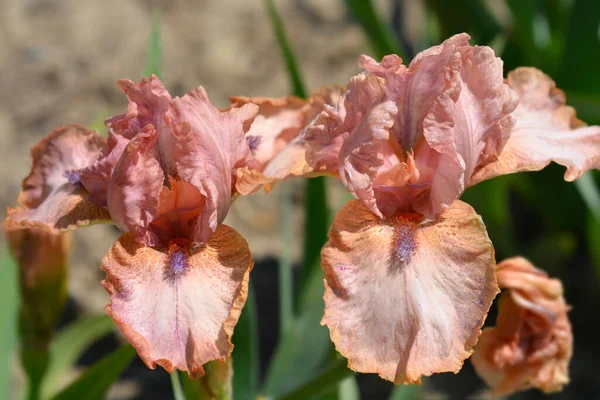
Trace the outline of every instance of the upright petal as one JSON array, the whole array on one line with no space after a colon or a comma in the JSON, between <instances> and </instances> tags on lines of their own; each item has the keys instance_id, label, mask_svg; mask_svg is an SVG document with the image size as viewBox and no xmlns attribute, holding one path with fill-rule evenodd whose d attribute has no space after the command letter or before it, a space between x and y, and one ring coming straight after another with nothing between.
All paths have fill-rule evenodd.
<instances>
[{"instance_id":1,"label":"upright petal","mask_svg":"<svg viewBox=\"0 0 600 400\"><path fill-rule=\"evenodd\" d=\"M102 268L107 274L103 284L111 297L111 302L105 310L114 320L148 367L154 369L157 363L170 372L177 370L187 371L192 378L202 376L204 372L202 365L212 360L225 360L232 351L231 336L247 297L249 273L253 266L246 241L234 230L224 225L219 225L216 231L204 245L190 249L174 244L168 252L140 245L131 234L124 234L111 249L102 262Z\"/></svg>"},{"instance_id":2,"label":"upright petal","mask_svg":"<svg viewBox=\"0 0 600 400\"><path fill-rule=\"evenodd\" d=\"M107 203L110 214L118 227L124 232L131 231L142 241L148 245L158 245L156 236L147 229L155 217L158 209L158 203L164 180L163 172L157 159L157 133L152 125L148 125L128 143L110 178L108 189Z\"/></svg>"},{"instance_id":3,"label":"upright petal","mask_svg":"<svg viewBox=\"0 0 600 400\"><path fill-rule=\"evenodd\" d=\"M206 204L196 224L196 240L200 242L207 240L209 235L224 218L231 202L233 186L233 178L236 173L236 168L242 166L251 152L244 136L258 110L255 104L247 104L240 108L231 109L223 113L211 105L204 89L200 88L189 92L182 98L174 98L165 117L169 127L177 138L173 153L175 157L178 176L184 181L196 186L206 199Z\"/></svg>"},{"instance_id":4,"label":"upright petal","mask_svg":"<svg viewBox=\"0 0 600 400\"><path fill-rule=\"evenodd\" d=\"M498 291L494 273L494 250L480 218L468 204L457 201L435 221L423 222L421 216L414 214L399 214L390 220L381 220L367 210L360 202L351 201L337 214L329 234L329 240L322 252L322 263L325 279L325 313L321 323L328 326L337 350L349 359L349 367L360 372L377 373L383 378L397 383L419 383L422 377L438 372L458 372L466 358L471 354L491 303Z\"/></svg>"},{"instance_id":5,"label":"upright petal","mask_svg":"<svg viewBox=\"0 0 600 400\"><path fill-rule=\"evenodd\" d=\"M574 181L587 170L600 168L600 126L586 127L584 123L577 119L573 108L565 105L565 95L548 76L536 69L521 67L508 74L507 83L519 96L519 105L513 113L515 124L503 150L496 161L486 165L477 170L471 180L471 185L496 176L523 171L540 171L552 161L568 167L564 177L567 181Z\"/></svg>"},{"instance_id":6,"label":"upright petal","mask_svg":"<svg viewBox=\"0 0 600 400\"><path fill-rule=\"evenodd\" d=\"M32 161L31 172L23 181L18 200L20 207L7 209L6 229L35 228L50 230L66 230L99 222L108 222L110 218L106 210L87 201L88 193L79 181L79 176L75 171L94 162L100 153L105 143L104 139L96 133L76 125L70 125L55 130L31 149Z\"/></svg>"},{"instance_id":7,"label":"upright petal","mask_svg":"<svg viewBox=\"0 0 600 400\"><path fill-rule=\"evenodd\" d=\"M305 137L308 163L317 171L323 170L337 174L350 192L362 201L373 213L382 216L377 204L373 184L378 172L384 165L385 153L393 153L389 148L389 130L392 126L398 109L394 102L389 100L381 79L371 74L359 74L351 79L346 91L335 108L327 106L314 123L307 128Z\"/></svg>"},{"instance_id":8,"label":"upright petal","mask_svg":"<svg viewBox=\"0 0 600 400\"><path fill-rule=\"evenodd\" d=\"M485 329L476 348L472 361L477 372L494 390L496 395L507 395L516 391L536 387L548 393L558 391L569 382L568 365L573 351L573 338L570 324L567 315L568 308L563 297L562 286L559 280L549 278L546 273L536 268L528 261L518 256L504 261L497 266L497 276L500 287L507 290L500 298L498 319L495 327Z\"/></svg>"},{"instance_id":9,"label":"upright petal","mask_svg":"<svg viewBox=\"0 0 600 400\"><path fill-rule=\"evenodd\" d=\"M158 159L162 167L168 175L175 175L175 166L172 151L174 139L164 120L164 115L169 107L171 97L160 80L154 74L149 78L143 78L139 84L127 79L118 80L118 85L127 96L129 101L127 113L107 119L106 123L114 133L121 135L128 139L132 139L136 134L148 125L152 125L157 130L158 138Z\"/></svg>"}]
</instances>

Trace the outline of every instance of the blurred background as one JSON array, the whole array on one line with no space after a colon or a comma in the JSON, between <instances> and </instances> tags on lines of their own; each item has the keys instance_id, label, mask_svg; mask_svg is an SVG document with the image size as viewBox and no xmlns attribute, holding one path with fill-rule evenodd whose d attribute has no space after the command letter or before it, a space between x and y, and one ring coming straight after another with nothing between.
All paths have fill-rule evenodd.
<instances>
[{"instance_id":1,"label":"blurred background","mask_svg":"<svg viewBox=\"0 0 600 400\"><path fill-rule=\"evenodd\" d=\"M76 123L104 131L103 118L124 112L127 102L115 83L120 77L140 81L152 48L150 41L153 24L162 45L160 77L173 96L204 85L214 105L225 108L230 95L278 97L291 94L290 77L263 0L185 0L165 1L122 0L0 0L0 149L1 209L13 205L30 165L29 148L56 127ZM380 58L384 53L397 52L408 62L417 52L442 41L452 34L465 31L472 35L472 44L490 45L505 62L505 72L522 65L536 66L552 76L567 95L567 102L577 108L579 118L590 124L600 124L600 2L596 0L485 0L380 0L372 2L357 0L274 0L308 92L330 83L344 84L358 71L357 60L362 52ZM541 172L497 178L469 189L462 198L482 214L496 248L497 260L520 254L564 283L575 339L575 350L571 368L571 384L553 399L598 398L600 391L600 343L597 339L600 303L600 196L596 188L598 173L588 174L576 184L563 182L563 168L553 165ZM322 309L320 280L305 271L304 181L292 180L278 186L267 196L261 193L236 201L226 221L248 239L256 264L252 275L253 305L245 308L243 316L251 328L236 331L235 342L251 338L255 359L246 372L237 367L236 375L253 374L257 386L279 395L326 370L335 357L326 329L318 324ZM100 315L109 298L100 284L99 262L119 234L112 226L97 226L77 231L69 266L68 303L56 330L84 316ZM1 355L0 380L5 381L11 398L19 399L26 382L16 351L14 311L17 299L14 266L5 262L0 271ZM108 393L110 399L167 399L173 397L168 374L161 369L150 371L136 358ZM424 387L404 398L487 398L491 396L467 362L459 375L442 374L425 380ZM386 399L394 386L371 375L359 375L330 390L322 399ZM282 294L279 276L281 256L294 266L294 322L282 332L278 304ZM78 357L76 371L91 365L116 348L122 340L116 333L109 333L86 343L84 352ZM335 180L326 181L330 217L346 200L343 189ZM546 397L538 391L527 391L512 398L534 399ZM493 324L496 315L493 309L486 323ZM289 231L281 231L282 220L286 221Z\"/></svg>"}]
</instances>

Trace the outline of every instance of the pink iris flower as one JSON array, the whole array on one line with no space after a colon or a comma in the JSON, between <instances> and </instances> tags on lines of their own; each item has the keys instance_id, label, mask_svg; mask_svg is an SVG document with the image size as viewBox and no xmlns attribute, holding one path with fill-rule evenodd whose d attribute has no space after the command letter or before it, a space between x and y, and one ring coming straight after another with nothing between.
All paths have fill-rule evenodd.
<instances>
[{"instance_id":1,"label":"pink iris flower","mask_svg":"<svg viewBox=\"0 0 600 400\"><path fill-rule=\"evenodd\" d=\"M107 276L103 283L112 301L105 309L150 368L160 365L170 372L179 369L196 378L204 373L202 365L211 360L225 360L232 351L231 337L247 295L249 274L253 264L246 241L233 229L222 224L235 193L236 169L243 166L258 168L259 163L252 153L245 136L258 112L258 106L249 104L220 111L211 105L203 88L192 90L181 98L172 99L160 81L154 76L138 84L125 80L118 83L130 100L127 113L108 119L109 137L107 141L97 134L76 126L70 126L53 132L31 151L34 159L31 175L24 181L18 208L9 210L6 228L40 227L50 231L62 231L96 222L114 222L124 233L112 247L101 264Z\"/></svg>"},{"instance_id":2,"label":"pink iris flower","mask_svg":"<svg viewBox=\"0 0 600 400\"><path fill-rule=\"evenodd\" d=\"M494 250L480 216L467 204L458 200L468 186L495 176L521 171L540 170L552 160L567 167L566 180L574 180L588 169L600 167L600 126L585 127L565 101L564 95L545 74L532 68L518 68L503 79L503 63L489 47L469 46L469 35L459 34L421 53L406 67L396 55L385 56L380 63L367 56L360 57L360 65L366 70L351 79L345 92L336 105L327 107L306 131L307 160L312 169L337 175L356 198L338 212L329 232L329 240L322 251L325 291L325 311L322 324L327 325L337 350L348 359L350 368L360 372L375 373L395 383L420 383L421 377L440 372L459 372L465 359L472 354L491 303L499 291L495 273Z\"/></svg>"}]
</instances>

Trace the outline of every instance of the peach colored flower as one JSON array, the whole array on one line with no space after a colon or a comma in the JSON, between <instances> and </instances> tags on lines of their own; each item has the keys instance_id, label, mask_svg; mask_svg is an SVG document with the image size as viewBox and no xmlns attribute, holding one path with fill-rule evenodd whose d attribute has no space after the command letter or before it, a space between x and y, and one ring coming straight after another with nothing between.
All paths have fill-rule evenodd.
<instances>
[{"instance_id":1,"label":"peach colored flower","mask_svg":"<svg viewBox=\"0 0 600 400\"><path fill-rule=\"evenodd\" d=\"M56 129L32 148L31 155L33 160L30 174L23 180L22 189L18 197L19 206L7 209L7 219L5 223L6 230L18 230L26 228L40 229L56 233L95 223L109 222L110 218L107 210L90 202L88 198L90 194L81 183L79 174L75 171L91 164L99 155L106 141L98 134L76 125L69 125L62 128Z\"/></svg>"},{"instance_id":2,"label":"peach colored flower","mask_svg":"<svg viewBox=\"0 0 600 400\"><path fill-rule=\"evenodd\" d=\"M525 84L513 74L504 82L501 62L488 47L469 46L469 35L461 34L422 52L406 67L396 55L385 56L380 63L364 55L359 62L365 71L351 79L344 94L336 105L327 107L306 131L306 159L313 169L337 175L358 201L351 201L337 214L322 252L325 287L325 312L322 323L328 326L337 350L349 359L349 367L357 371L375 373L396 383L419 383L421 378L438 372L458 372L466 358L471 354L492 301L498 292L494 269L494 251L482 221L472 208L458 200L466 187L479 181L490 165L503 165L503 157L528 136L547 137L554 132L572 139L550 143L558 147L547 146L545 164L554 159L581 171L597 166L593 160L599 153L600 127L564 132L565 126L546 115L543 105L552 104L564 113L558 101L545 102L550 85ZM578 143L573 139L581 134L594 149L577 154ZM501 173L515 172L524 168L503 168ZM530 129L538 117L544 117L534 129ZM530 156L540 158L539 153L530 152Z\"/></svg>"},{"instance_id":3,"label":"peach colored flower","mask_svg":"<svg viewBox=\"0 0 600 400\"><path fill-rule=\"evenodd\" d=\"M247 295L249 273L253 266L246 241L234 230L222 224L235 192L236 170L241 167L259 168L245 137L258 111L257 105L248 104L222 112L211 105L203 88L192 90L181 98L172 99L158 78L154 76L139 83L123 80L118 83L129 99L128 112L105 121L110 128L108 141L80 127L70 126L53 132L31 151L34 159L31 175L25 179L19 201L22 207L8 210L7 229L40 228L54 232L100 221L112 221L125 232L112 247L101 264L107 278L102 282L110 295L111 303L105 308L150 368L160 365L170 372L180 369L197 378L204 373L202 365L211 360L225 360L232 351L231 337Z\"/></svg>"},{"instance_id":4,"label":"peach colored flower","mask_svg":"<svg viewBox=\"0 0 600 400\"><path fill-rule=\"evenodd\" d=\"M289 177L300 176L310 176L312 172L305 159L304 138L304 128L315 119L322 110L325 104L336 104L344 89L336 85L331 85L322 88L314 93L305 101L295 97L277 98L263 98L231 97L233 106L238 107L245 104L255 104L259 106L259 112L246 135L247 141L253 155L258 161L258 165L243 167L237 170L236 190L242 194L250 194L263 187L267 192L271 190L275 182Z\"/></svg>"},{"instance_id":5,"label":"peach colored flower","mask_svg":"<svg viewBox=\"0 0 600 400\"><path fill-rule=\"evenodd\" d=\"M477 345L472 362L478 374L493 388L496 395L504 395L534 387L548 393L559 391L569 382L568 366L573 350L573 336L567 314L569 307L564 301L562 283L557 279L552 279L543 271L536 268L524 258L516 257L505 260L496 267L499 287L506 290L500 298L496 327L484 329Z\"/></svg>"},{"instance_id":6,"label":"peach colored flower","mask_svg":"<svg viewBox=\"0 0 600 400\"><path fill-rule=\"evenodd\" d=\"M234 230L222 224L231 202L234 189L236 167L254 162L244 136L257 111L257 106L249 105L222 112L212 106L203 88L198 88L181 97L170 100L167 109L160 109L161 117L157 119L160 130L152 123L146 125L129 140L114 167L107 184L107 206L114 221L125 233L113 246L102 262L102 268L107 274L103 284L111 296L111 303L105 309L138 352L143 361L151 368L160 365L170 372L179 369L195 377L203 375L203 364L214 359L226 360L233 348L230 339L247 296L248 278L253 265L246 241ZM129 121L128 125L133 132L140 126ZM145 99L152 99L153 93L146 92Z\"/></svg>"}]
</instances>

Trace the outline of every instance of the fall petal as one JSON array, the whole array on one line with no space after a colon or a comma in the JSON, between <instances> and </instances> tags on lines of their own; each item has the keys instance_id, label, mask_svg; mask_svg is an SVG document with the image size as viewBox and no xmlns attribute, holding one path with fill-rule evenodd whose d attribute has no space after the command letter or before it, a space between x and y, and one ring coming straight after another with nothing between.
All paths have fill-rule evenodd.
<instances>
[{"instance_id":1,"label":"fall petal","mask_svg":"<svg viewBox=\"0 0 600 400\"><path fill-rule=\"evenodd\" d=\"M95 204L106 206L107 202L107 193L109 180L115 166L119 160L129 141L126 137L109 132L109 136L107 145L99 159L89 166L76 171L83 186L90 192L88 200Z\"/></svg>"},{"instance_id":2,"label":"fall petal","mask_svg":"<svg viewBox=\"0 0 600 400\"><path fill-rule=\"evenodd\" d=\"M259 111L245 137L251 152L262 168L288 143L297 136L306 123L306 114L310 107L307 102L295 97L277 98L271 98L259 97L255 98L241 97L231 97L232 106L239 108L246 104L254 104L258 106Z\"/></svg>"},{"instance_id":3,"label":"fall petal","mask_svg":"<svg viewBox=\"0 0 600 400\"><path fill-rule=\"evenodd\" d=\"M21 207L8 210L7 229L18 229L28 227L49 230L66 230L99 222L108 222L110 218L106 210L87 201L88 193L79 182L79 176L75 171L95 162L106 141L98 134L76 125L70 125L55 130L30 150L33 160L30 174L22 182L22 190L18 198Z\"/></svg>"},{"instance_id":4,"label":"fall petal","mask_svg":"<svg viewBox=\"0 0 600 400\"><path fill-rule=\"evenodd\" d=\"M169 372L177 370L187 371L192 378L202 376L204 372L202 365L212 360L226 360L233 347L230 340L246 299L249 273L253 265L246 242L235 230L220 224L216 231L205 244L193 250L187 250L181 258L175 259L171 254L140 245L130 233L121 236L103 260L102 268L107 274L103 284L111 296L111 302L105 310L115 321L123 333L136 349L140 357L152 370L158 363Z\"/></svg>"},{"instance_id":5,"label":"fall petal","mask_svg":"<svg viewBox=\"0 0 600 400\"><path fill-rule=\"evenodd\" d=\"M329 240L322 252L322 263L325 279L325 314L321 323L328 326L337 350L349 359L349 367L360 372L378 373L381 377L396 383L419 383L422 376L445 371L458 372L464 361L471 353L490 305L498 290L494 274L494 251L480 218L467 204L457 201L435 221L419 223L419 217L414 214L399 214L393 219L381 220L371 213L360 202L351 201L337 215L329 234Z\"/></svg>"},{"instance_id":6,"label":"fall petal","mask_svg":"<svg viewBox=\"0 0 600 400\"><path fill-rule=\"evenodd\" d=\"M535 387L547 392L559 391L569 382L568 367L573 348L573 338L570 324L567 315L568 307L564 300L560 281L548 277L546 273L536 268L528 261L518 256L504 261L497 266L497 276L500 287L507 290L501 297L496 327L485 329L472 360L477 372L494 390L497 395L506 395L517 391Z\"/></svg>"},{"instance_id":7,"label":"fall petal","mask_svg":"<svg viewBox=\"0 0 600 400\"><path fill-rule=\"evenodd\" d=\"M158 208L158 201L163 186L164 178L163 171L157 159L157 133L152 125L148 125L128 143L109 180L107 204L112 218L117 226L123 231L130 231L137 235L140 240L149 245L154 245L156 240L148 230L149 225L156 215Z\"/></svg>"},{"instance_id":8,"label":"fall petal","mask_svg":"<svg viewBox=\"0 0 600 400\"><path fill-rule=\"evenodd\" d=\"M564 177L568 182L575 180L587 170L600 168L600 126L584 127L585 124L577 119L573 108L565 105L565 95L547 75L534 68L518 68L508 74L507 83L519 96L519 105L512 114L516 122L502 152L497 160L477 170L471 180L471 185L496 176L523 171L539 171L553 161L568 168Z\"/></svg>"},{"instance_id":9,"label":"fall petal","mask_svg":"<svg viewBox=\"0 0 600 400\"><path fill-rule=\"evenodd\" d=\"M240 108L235 108L222 112L212 106L203 87L189 92L182 98L173 99L166 118L169 127L176 137L176 142L173 154L176 160L177 174L181 179L197 187L206 199L206 205L196 224L195 240L201 242L208 239L209 235L225 217L231 201L233 178L236 168L243 166L251 152L244 136L258 110L258 105L247 104Z\"/></svg>"}]
</instances>

